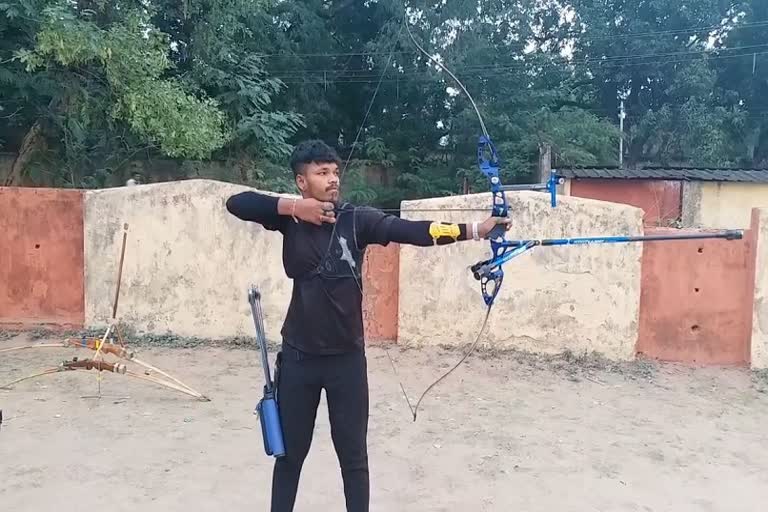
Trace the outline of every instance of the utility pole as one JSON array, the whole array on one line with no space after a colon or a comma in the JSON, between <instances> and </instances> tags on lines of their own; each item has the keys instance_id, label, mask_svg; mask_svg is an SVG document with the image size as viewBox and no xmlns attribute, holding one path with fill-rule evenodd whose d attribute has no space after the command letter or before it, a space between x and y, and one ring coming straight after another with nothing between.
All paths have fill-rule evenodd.
<instances>
[{"instance_id":1,"label":"utility pole","mask_svg":"<svg viewBox=\"0 0 768 512\"><path fill-rule=\"evenodd\" d=\"M620 125L619 155L619 167L623 169L623 146L624 124L624 120L626 116L624 105L624 100L622 99L620 103L620 111L619 115Z\"/></svg>"}]
</instances>

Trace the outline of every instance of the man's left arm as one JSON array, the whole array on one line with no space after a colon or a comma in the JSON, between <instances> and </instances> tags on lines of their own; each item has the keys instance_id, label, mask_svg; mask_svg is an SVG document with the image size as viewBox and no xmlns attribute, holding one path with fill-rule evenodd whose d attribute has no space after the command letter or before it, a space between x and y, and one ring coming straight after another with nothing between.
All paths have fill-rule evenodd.
<instances>
[{"instance_id":1,"label":"man's left arm","mask_svg":"<svg viewBox=\"0 0 768 512\"><path fill-rule=\"evenodd\" d=\"M509 224L509 218L492 217L481 223L476 222L464 223L448 223L435 221L413 220L402 219L371 208L364 208L358 213L359 231L363 244L371 244L386 245L391 242L424 247L435 245L445 245L461 241L482 239L498 224Z\"/></svg>"}]
</instances>

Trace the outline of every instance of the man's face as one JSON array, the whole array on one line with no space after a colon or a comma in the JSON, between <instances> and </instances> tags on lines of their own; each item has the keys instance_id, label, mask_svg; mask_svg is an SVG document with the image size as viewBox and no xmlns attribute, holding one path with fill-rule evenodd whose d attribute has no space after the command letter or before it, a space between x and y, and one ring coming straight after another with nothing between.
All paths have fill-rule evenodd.
<instances>
[{"instance_id":1,"label":"man's face","mask_svg":"<svg viewBox=\"0 0 768 512\"><path fill-rule=\"evenodd\" d=\"M337 163L312 163L304 165L303 173L299 174L296 178L297 184L304 198L313 198L320 201L335 202L339 200L339 171Z\"/></svg>"}]
</instances>

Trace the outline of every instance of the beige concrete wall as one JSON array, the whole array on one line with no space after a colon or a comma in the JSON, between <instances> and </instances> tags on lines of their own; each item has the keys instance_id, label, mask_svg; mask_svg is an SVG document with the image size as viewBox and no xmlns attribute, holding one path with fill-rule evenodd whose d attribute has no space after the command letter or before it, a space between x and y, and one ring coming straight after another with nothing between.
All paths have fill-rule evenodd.
<instances>
[{"instance_id":1,"label":"beige concrete wall","mask_svg":"<svg viewBox=\"0 0 768 512\"><path fill-rule=\"evenodd\" d=\"M755 250L755 283L752 322L751 355L752 367L758 369L768 368L768 209L755 209L753 216L753 223Z\"/></svg>"},{"instance_id":2,"label":"beige concrete wall","mask_svg":"<svg viewBox=\"0 0 768 512\"><path fill-rule=\"evenodd\" d=\"M230 216L223 205L229 196L247 188L209 180L184 181L86 192L85 201L85 320L87 326L104 326L110 317L124 223L129 227L118 317L141 332L213 338L254 334L245 294L249 283L256 282L263 290L265 319L268 336L276 341L292 288L281 265L281 236ZM493 311L484 339L495 345L544 352L596 350L615 359L629 359L633 356L638 330L641 245L633 244L537 249L505 265L506 278ZM488 255L488 241L433 248L401 247L396 333L400 344L465 344L473 341L485 311L479 292L479 283L473 279L467 267ZM641 233L642 210L629 206L564 196L556 209L550 209L548 195L537 193L509 194L515 224L507 237L551 237ZM451 221L483 220L488 214L488 194L408 202L403 207L438 206L481 208L479 212L405 213L405 218L433 218ZM368 306L375 315L382 308ZM377 319L366 318L367 327Z\"/></svg>"},{"instance_id":3,"label":"beige concrete wall","mask_svg":"<svg viewBox=\"0 0 768 512\"><path fill-rule=\"evenodd\" d=\"M542 353L597 351L611 358L624 360L633 358L638 329L642 246L638 244L606 245L538 248L504 264L505 279L495 303L483 341L495 347L513 348ZM489 241L469 241L448 246L421 248L402 246L400 258L399 343L418 345L459 345L474 342L486 309L480 295L480 284L472 277L469 266L489 256ZM557 208L550 208L548 195L535 192L508 193L513 225L506 238L541 238L604 235L633 235L642 233L642 210L630 206L573 197L560 197ZM443 207L484 209L477 212L403 212L406 218L460 222L485 219L488 215L489 194L474 195L405 202L402 209Z\"/></svg>"},{"instance_id":4,"label":"beige concrete wall","mask_svg":"<svg viewBox=\"0 0 768 512\"><path fill-rule=\"evenodd\" d=\"M682 219L684 227L728 229L746 229L750 227L752 209L756 207L768 207L768 184L752 183L706 182L685 182L683 189L683 212Z\"/></svg>"},{"instance_id":5,"label":"beige concrete wall","mask_svg":"<svg viewBox=\"0 0 768 512\"><path fill-rule=\"evenodd\" d=\"M255 282L262 290L265 325L269 339L279 339L279 331L291 292L291 282L286 277L281 264L281 235L235 218L226 211L225 199L247 187L206 180L190 180L132 187L124 187L87 192L85 199L85 319L87 326L103 326L110 319L122 239L122 225L128 223L129 227L119 304L118 317L142 332L160 334L171 333L181 336L196 336L214 339L242 335L254 336L254 329L246 294L249 285Z\"/></svg>"}]
</instances>

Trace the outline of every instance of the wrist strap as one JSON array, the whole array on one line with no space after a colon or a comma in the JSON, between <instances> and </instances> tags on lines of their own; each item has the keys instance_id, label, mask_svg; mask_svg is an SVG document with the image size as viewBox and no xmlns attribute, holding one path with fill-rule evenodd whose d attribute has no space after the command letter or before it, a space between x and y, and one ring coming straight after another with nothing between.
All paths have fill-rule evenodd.
<instances>
[{"instance_id":1,"label":"wrist strap","mask_svg":"<svg viewBox=\"0 0 768 512\"><path fill-rule=\"evenodd\" d=\"M472 236L473 240L478 241L479 239L478 226L478 222L473 222L472 225Z\"/></svg>"},{"instance_id":2,"label":"wrist strap","mask_svg":"<svg viewBox=\"0 0 768 512\"><path fill-rule=\"evenodd\" d=\"M297 223L299 222L295 215L295 211L297 202L299 200L295 199L294 198L291 213L291 215L295 223Z\"/></svg>"}]
</instances>

